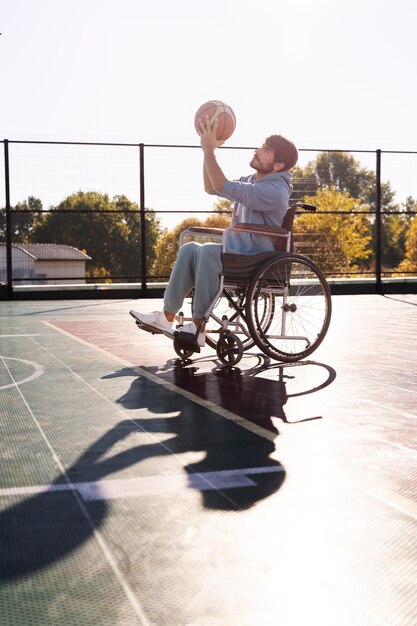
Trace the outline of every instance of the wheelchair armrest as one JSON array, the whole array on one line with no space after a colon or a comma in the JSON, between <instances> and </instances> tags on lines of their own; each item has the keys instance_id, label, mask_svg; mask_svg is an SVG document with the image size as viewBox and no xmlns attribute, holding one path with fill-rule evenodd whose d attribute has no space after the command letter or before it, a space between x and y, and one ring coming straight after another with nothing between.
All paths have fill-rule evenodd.
<instances>
[{"instance_id":1,"label":"wheelchair armrest","mask_svg":"<svg viewBox=\"0 0 417 626\"><path fill-rule=\"evenodd\" d=\"M209 234L222 235L224 231L224 229L223 228L211 227L188 227L187 231L195 233L206 234L211 235Z\"/></svg>"},{"instance_id":2,"label":"wheelchair armrest","mask_svg":"<svg viewBox=\"0 0 417 626\"><path fill-rule=\"evenodd\" d=\"M203 240L205 238L209 240L211 236L215 242L221 243L224 230L225 229L213 227L207 227L193 226L195 227L190 227L180 233L179 240L179 247L182 247L184 241L187 237L191 240L193 240L193 236L196 236L195 239L198 240L200 235Z\"/></svg>"},{"instance_id":3,"label":"wheelchair armrest","mask_svg":"<svg viewBox=\"0 0 417 626\"><path fill-rule=\"evenodd\" d=\"M257 224L247 223L238 223L233 226L234 229L243 230L247 232L251 232L265 234L271 236L283 236L287 237L289 233L285 228L277 226L268 226Z\"/></svg>"},{"instance_id":4,"label":"wheelchair armrest","mask_svg":"<svg viewBox=\"0 0 417 626\"><path fill-rule=\"evenodd\" d=\"M276 250L289 252L291 248L291 232L282 227L276 226L269 226L258 224L247 223L241 222L225 229L222 242L224 254L227 250L227 239L230 232L237 231L243 231L247 233L252 233L276 238L274 246Z\"/></svg>"}]
</instances>

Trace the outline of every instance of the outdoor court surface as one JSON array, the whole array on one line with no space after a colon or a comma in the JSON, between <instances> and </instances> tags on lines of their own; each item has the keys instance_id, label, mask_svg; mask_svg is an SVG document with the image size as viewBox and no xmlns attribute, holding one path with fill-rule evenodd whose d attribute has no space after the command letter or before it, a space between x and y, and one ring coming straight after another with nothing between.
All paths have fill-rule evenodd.
<instances>
[{"instance_id":1,"label":"outdoor court surface","mask_svg":"<svg viewBox=\"0 0 417 626\"><path fill-rule=\"evenodd\" d=\"M417 499L416 495L417 343L417 295L334 296L332 325L322 346L308 360L292 366L269 361L254 350L230 371L221 366L210 347L185 364L180 363L169 339L139 331L127 311L133 308L149 311L160 308L161 300L4 302L0 304L0 443L0 626L131 626L417 626Z\"/></svg>"}]
</instances>

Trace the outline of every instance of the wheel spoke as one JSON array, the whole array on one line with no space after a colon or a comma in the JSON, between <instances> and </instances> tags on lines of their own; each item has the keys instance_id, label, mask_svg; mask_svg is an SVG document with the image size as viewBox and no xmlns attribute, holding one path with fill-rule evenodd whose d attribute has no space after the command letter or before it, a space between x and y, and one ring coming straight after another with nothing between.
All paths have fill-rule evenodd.
<instances>
[{"instance_id":1,"label":"wheel spoke","mask_svg":"<svg viewBox=\"0 0 417 626\"><path fill-rule=\"evenodd\" d=\"M307 258L291 254L268 262L254 276L249 287L247 299L248 324L252 335L260 348L271 357L289 361L303 358L315 350L324 338L328 328L331 312L331 300L329 288L320 270ZM269 318L266 324L263 312L265 294L270 294L274 301L269 308Z\"/></svg>"}]
</instances>

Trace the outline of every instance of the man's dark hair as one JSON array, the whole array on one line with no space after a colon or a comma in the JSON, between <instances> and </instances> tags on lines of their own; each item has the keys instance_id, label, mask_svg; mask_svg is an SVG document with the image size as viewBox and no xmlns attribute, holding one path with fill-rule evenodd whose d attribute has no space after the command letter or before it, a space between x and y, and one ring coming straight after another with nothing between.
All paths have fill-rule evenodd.
<instances>
[{"instance_id":1,"label":"man's dark hair","mask_svg":"<svg viewBox=\"0 0 417 626\"><path fill-rule=\"evenodd\" d=\"M275 162L281 162L285 164L285 170L289 170L296 165L298 158L298 152L293 142L280 135L270 135L265 141L265 146L274 152L274 158Z\"/></svg>"}]
</instances>

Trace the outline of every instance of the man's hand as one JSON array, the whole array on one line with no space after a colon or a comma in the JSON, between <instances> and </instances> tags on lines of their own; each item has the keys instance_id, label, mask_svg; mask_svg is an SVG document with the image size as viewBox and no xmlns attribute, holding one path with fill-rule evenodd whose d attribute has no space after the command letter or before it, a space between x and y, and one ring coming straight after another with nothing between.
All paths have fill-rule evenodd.
<instances>
[{"instance_id":1,"label":"man's hand","mask_svg":"<svg viewBox=\"0 0 417 626\"><path fill-rule=\"evenodd\" d=\"M208 150L213 151L217 148L221 146L224 142L216 139L217 129L219 120L216 118L212 126L211 126L208 114L204 117L204 121L201 117L198 121L199 133L201 141L201 146L203 151Z\"/></svg>"},{"instance_id":2,"label":"man's hand","mask_svg":"<svg viewBox=\"0 0 417 626\"><path fill-rule=\"evenodd\" d=\"M226 178L218 164L214 153L215 149L221 146L224 142L216 139L218 122L217 118L211 127L211 123L207 114L204 119L200 118L198 121L199 133L201 140L201 146L204 156L204 167L203 171L204 177L204 188L209 194L213 188L217 193L222 191Z\"/></svg>"}]
</instances>

